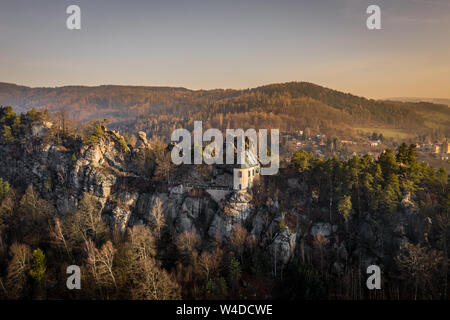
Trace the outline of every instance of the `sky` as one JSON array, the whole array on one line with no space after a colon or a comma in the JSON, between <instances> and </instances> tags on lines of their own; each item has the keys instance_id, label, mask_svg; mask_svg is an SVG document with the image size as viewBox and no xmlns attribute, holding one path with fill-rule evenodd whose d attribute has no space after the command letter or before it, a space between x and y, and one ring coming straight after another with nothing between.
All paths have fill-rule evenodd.
<instances>
[{"instance_id":1,"label":"sky","mask_svg":"<svg viewBox=\"0 0 450 320\"><path fill-rule=\"evenodd\" d=\"M114 84L122 85L174 86L196 89L231 88L237 89L250 88L266 84L294 81L306 81L370 98L409 97L450 98L450 0L139 0L120 1L116 0L0 0L0 81L35 87ZM66 7L76 4L81 8L81 30L68 30L66 26ZM366 26L367 8L371 3L381 7L381 30L368 30Z\"/></svg>"}]
</instances>

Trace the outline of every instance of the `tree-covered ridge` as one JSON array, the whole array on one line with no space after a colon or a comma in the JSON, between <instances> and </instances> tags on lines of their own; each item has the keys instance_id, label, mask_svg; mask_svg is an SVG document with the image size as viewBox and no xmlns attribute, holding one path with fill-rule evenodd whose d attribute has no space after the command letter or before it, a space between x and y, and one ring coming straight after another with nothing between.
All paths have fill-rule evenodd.
<instances>
[{"instance_id":1,"label":"tree-covered ridge","mask_svg":"<svg viewBox=\"0 0 450 320\"><path fill-rule=\"evenodd\" d=\"M302 151L295 154L291 160L290 172L294 171L306 184L311 192L317 192L319 203L325 206L329 204L330 212L339 213L339 202L344 200L349 196L351 200L351 213L357 216L368 212L389 214L398 210L400 204L405 198L412 199L417 203L425 203L430 193L436 195L438 213L448 209L448 179L447 172L442 168L437 170L425 163L419 164L414 145L401 144L395 153L389 149L385 150L376 161L369 156L359 157L355 156L347 161L339 161L335 158L326 159L313 157L312 154Z\"/></svg>"},{"instance_id":2,"label":"tree-covered ridge","mask_svg":"<svg viewBox=\"0 0 450 320\"><path fill-rule=\"evenodd\" d=\"M282 210L300 212L314 223L326 221L339 227L336 239L318 237L304 238L305 246L310 240L316 252L312 254L312 262L308 264L302 249L297 261L288 268L286 284L296 284L290 294L297 294L305 289L305 282L319 280L318 290L323 289L338 296L360 297L359 293L351 292L355 285L355 275L359 275L362 261L370 256L368 264L382 265L384 277L383 299L393 299L401 297L409 299L447 298L450 230L450 198L448 173L443 169L437 170L426 164L418 164L414 145L402 144L396 151L386 150L376 161L369 156L355 157L347 161L340 161L335 158L326 159L313 157L310 153L300 151L293 156L290 166L274 177L266 177L263 188L257 187L254 194L259 204L264 203L264 190L277 195ZM309 224L289 214L285 214L285 220L291 231L302 234ZM338 247L345 242L345 258L339 268L333 263L337 255L331 248ZM284 192L293 181L299 182L297 193ZM314 254L320 262L314 263ZM308 275L310 271L316 276Z\"/></svg>"},{"instance_id":3,"label":"tree-covered ridge","mask_svg":"<svg viewBox=\"0 0 450 320\"><path fill-rule=\"evenodd\" d=\"M112 126L133 133L142 130L150 134L165 135L178 126L189 127L194 120L203 120L207 125L220 128L230 127L278 128L284 131L290 131L305 127L340 130L361 126L380 126L403 129L414 134L422 134L437 131L449 137L450 113L448 106L425 103L404 103L400 102L371 100L340 92L309 83L301 82L282 83L244 90L190 90L182 88L114 86L43 88L30 88L0 83L0 104L17 106L17 111L24 111L33 107L52 111L66 110L71 116L84 121L101 118L109 118Z\"/></svg>"},{"instance_id":4,"label":"tree-covered ridge","mask_svg":"<svg viewBox=\"0 0 450 320\"><path fill-rule=\"evenodd\" d=\"M17 115L16 114L11 106L3 107L3 105L0 109L0 130L1 138L3 142L12 143L24 136L26 131L30 130L30 126L34 123L47 119L48 119L49 115L48 110L40 112L33 108L28 112Z\"/></svg>"}]
</instances>

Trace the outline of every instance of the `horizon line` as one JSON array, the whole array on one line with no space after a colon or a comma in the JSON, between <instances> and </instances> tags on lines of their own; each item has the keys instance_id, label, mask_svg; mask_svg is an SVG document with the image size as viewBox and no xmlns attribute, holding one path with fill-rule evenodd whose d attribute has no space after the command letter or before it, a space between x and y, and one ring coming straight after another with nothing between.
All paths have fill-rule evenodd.
<instances>
[{"instance_id":1,"label":"horizon line","mask_svg":"<svg viewBox=\"0 0 450 320\"><path fill-rule=\"evenodd\" d=\"M272 82L251 87L241 88L223 88L219 87L206 89L207 88L190 88L186 86L178 85L168 85L128 84L96 84L94 85L78 84L46 85L38 86L25 85L12 82L0 81L0 84L8 85L12 85L20 87L25 87L31 89L53 89L73 87L83 87L87 88L104 87L120 87L153 88L161 88L182 89L194 92L199 91L208 91L221 90L225 91L229 90L238 91L252 90L267 86L294 83L307 83L319 86L331 90L340 92L346 94L350 94L357 97L361 97L370 100L387 100L398 99L396 100L405 99L433 99L450 100L450 97L440 97L432 96L434 97L414 96L394 96L379 98L372 98L367 96L355 94L350 91L346 92L342 90L336 89L323 85L308 81L290 80L292 81L276 82Z\"/></svg>"}]
</instances>

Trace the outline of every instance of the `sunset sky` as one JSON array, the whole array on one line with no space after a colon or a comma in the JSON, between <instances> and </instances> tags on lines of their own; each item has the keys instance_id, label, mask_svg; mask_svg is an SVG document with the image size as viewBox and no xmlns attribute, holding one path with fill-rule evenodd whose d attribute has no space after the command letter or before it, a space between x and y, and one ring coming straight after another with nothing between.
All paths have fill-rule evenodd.
<instances>
[{"instance_id":1,"label":"sunset sky","mask_svg":"<svg viewBox=\"0 0 450 320\"><path fill-rule=\"evenodd\" d=\"M232 88L248 88L270 83L293 81L306 81L371 98L408 97L450 98L450 0L444 0L180 0L81 0L39 0L0 0L0 81L30 86L94 85L107 84L165 86L183 86L191 89ZM82 29L78 31L66 29L66 7L72 4L80 5L82 14ZM366 9L371 3L381 6L382 30L369 31L366 27Z\"/></svg>"}]
</instances>

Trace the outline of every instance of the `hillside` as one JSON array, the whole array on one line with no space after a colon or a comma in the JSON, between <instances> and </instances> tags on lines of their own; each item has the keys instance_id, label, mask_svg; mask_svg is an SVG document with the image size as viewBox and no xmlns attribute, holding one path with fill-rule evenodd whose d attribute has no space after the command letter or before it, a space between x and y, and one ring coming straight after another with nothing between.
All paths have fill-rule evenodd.
<instances>
[{"instance_id":1,"label":"hillside","mask_svg":"<svg viewBox=\"0 0 450 320\"><path fill-rule=\"evenodd\" d=\"M450 136L450 109L445 105L435 104L427 102L408 102L372 100L333 90L305 82L292 82L281 84L274 84L246 90L191 90L183 88L157 87L115 86L110 85L93 87L77 86L50 88L32 88L4 83L0 83L0 105L12 105L17 113L32 109L47 109L51 112L66 110L70 116L84 122L89 120L108 118L112 127L132 133L142 130L149 134L168 135L170 131L179 126L190 127L194 120L204 120L204 126L223 128L230 127L278 128L284 131L290 131L306 127L316 130L332 130L338 133L346 132L352 134L352 128L398 129L413 135L437 132Z\"/></svg>"}]
</instances>

